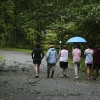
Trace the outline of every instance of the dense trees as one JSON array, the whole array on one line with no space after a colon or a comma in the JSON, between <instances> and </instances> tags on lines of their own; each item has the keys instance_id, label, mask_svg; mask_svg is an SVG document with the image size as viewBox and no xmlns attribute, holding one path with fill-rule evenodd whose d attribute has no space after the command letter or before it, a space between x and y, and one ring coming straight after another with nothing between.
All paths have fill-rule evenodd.
<instances>
[{"instance_id":1,"label":"dense trees","mask_svg":"<svg viewBox=\"0 0 100 100\"><path fill-rule=\"evenodd\" d=\"M64 44L67 40L67 39L73 36L81 36L85 38L88 42L92 42L93 45L97 44L96 43L100 44L99 37L100 39L100 34L99 36L100 30L100 6L100 1L98 0L0 0L0 45L3 46L13 46L18 47L31 48L34 44L36 42L46 43L48 44L51 42L55 42L56 45L59 44L60 39ZM50 38L50 37L52 37L51 41Z\"/></svg>"}]
</instances>

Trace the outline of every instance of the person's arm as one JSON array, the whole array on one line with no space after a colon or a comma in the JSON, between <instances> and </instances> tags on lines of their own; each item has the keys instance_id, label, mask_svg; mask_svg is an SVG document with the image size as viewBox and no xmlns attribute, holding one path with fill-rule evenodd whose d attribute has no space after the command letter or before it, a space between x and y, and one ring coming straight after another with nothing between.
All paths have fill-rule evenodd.
<instances>
[{"instance_id":1,"label":"person's arm","mask_svg":"<svg viewBox=\"0 0 100 100\"><path fill-rule=\"evenodd\" d=\"M34 53L35 51L34 48L31 54L32 59L34 59Z\"/></svg>"},{"instance_id":2,"label":"person's arm","mask_svg":"<svg viewBox=\"0 0 100 100\"><path fill-rule=\"evenodd\" d=\"M58 59L59 59L61 55L61 50L58 55Z\"/></svg>"},{"instance_id":3,"label":"person's arm","mask_svg":"<svg viewBox=\"0 0 100 100\"><path fill-rule=\"evenodd\" d=\"M46 60L48 60L49 56L49 49L46 54Z\"/></svg>"},{"instance_id":4,"label":"person's arm","mask_svg":"<svg viewBox=\"0 0 100 100\"><path fill-rule=\"evenodd\" d=\"M44 52L42 50L42 55L41 59L45 58L44 57Z\"/></svg>"},{"instance_id":5,"label":"person's arm","mask_svg":"<svg viewBox=\"0 0 100 100\"><path fill-rule=\"evenodd\" d=\"M84 52L84 56L86 57L86 49Z\"/></svg>"},{"instance_id":6,"label":"person's arm","mask_svg":"<svg viewBox=\"0 0 100 100\"><path fill-rule=\"evenodd\" d=\"M93 52L93 59L94 57L94 50Z\"/></svg>"},{"instance_id":7,"label":"person's arm","mask_svg":"<svg viewBox=\"0 0 100 100\"><path fill-rule=\"evenodd\" d=\"M56 63L58 60L57 51L56 54Z\"/></svg>"},{"instance_id":8,"label":"person's arm","mask_svg":"<svg viewBox=\"0 0 100 100\"><path fill-rule=\"evenodd\" d=\"M72 52L72 57L74 53L73 54L73 49Z\"/></svg>"},{"instance_id":9,"label":"person's arm","mask_svg":"<svg viewBox=\"0 0 100 100\"><path fill-rule=\"evenodd\" d=\"M81 55L81 49L80 51L80 57Z\"/></svg>"}]
</instances>

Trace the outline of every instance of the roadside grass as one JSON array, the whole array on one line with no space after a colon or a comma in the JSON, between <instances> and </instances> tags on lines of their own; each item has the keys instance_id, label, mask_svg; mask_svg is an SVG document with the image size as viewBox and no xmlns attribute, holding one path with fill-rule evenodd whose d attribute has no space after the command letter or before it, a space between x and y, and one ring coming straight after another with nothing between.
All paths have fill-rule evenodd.
<instances>
[{"instance_id":1,"label":"roadside grass","mask_svg":"<svg viewBox=\"0 0 100 100\"><path fill-rule=\"evenodd\" d=\"M6 50L15 51L21 52L28 53L30 54L32 51L33 50L25 49L13 48L2 48L2 50ZM2 56L1 54L0 57L0 72L2 70L5 63L5 61ZM15 61L15 63L16 63L16 62Z\"/></svg>"},{"instance_id":2,"label":"roadside grass","mask_svg":"<svg viewBox=\"0 0 100 100\"><path fill-rule=\"evenodd\" d=\"M16 51L20 52L31 53L32 51L33 50L25 49L13 48L3 48L1 49L8 50ZM82 72L86 72L85 62L85 58L83 57L81 57L80 69ZM71 55L69 55L69 63L72 67L73 64ZM2 56L0 56L0 59L2 59Z\"/></svg>"},{"instance_id":3,"label":"roadside grass","mask_svg":"<svg viewBox=\"0 0 100 100\"><path fill-rule=\"evenodd\" d=\"M5 60L4 60L2 55L0 55L0 72L2 70L5 63Z\"/></svg>"},{"instance_id":4,"label":"roadside grass","mask_svg":"<svg viewBox=\"0 0 100 100\"><path fill-rule=\"evenodd\" d=\"M10 50L15 51L28 53L32 53L32 50L28 49L23 49L15 48L11 48L5 47L7 48L1 48L4 50ZM45 55L47 51L44 51L44 53Z\"/></svg>"},{"instance_id":5,"label":"roadside grass","mask_svg":"<svg viewBox=\"0 0 100 100\"><path fill-rule=\"evenodd\" d=\"M0 56L0 60L4 59L3 58L1 54Z\"/></svg>"},{"instance_id":6,"label":"roadside grass","mask_svg":"<svg viewBox=\"0 0 100 100\"><path fill-rule=\"evenodd\" d=\"M82 72L86 72L86 71L85 58L83 57L81 57L80 68L80 69Z\"/></svg>"},{"instance_id":7,"label":"roadside grass","mask_svg":"<svg viewBox=\"0 0 100 100\"><path fill-rule=\"evenodd\" d=\"M21 52L29 53L33 52L31 51L33 50L25 49L13 48L1 48L4 50L9 50Z\"/></svg>"}]
</instances>

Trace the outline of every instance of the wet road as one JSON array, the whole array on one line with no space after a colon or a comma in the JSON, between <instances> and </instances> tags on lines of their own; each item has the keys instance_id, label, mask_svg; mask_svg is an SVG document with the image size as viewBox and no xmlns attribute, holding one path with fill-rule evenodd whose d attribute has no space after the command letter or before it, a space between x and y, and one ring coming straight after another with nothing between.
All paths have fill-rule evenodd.
<instances>
[{"instance_id":1,"label":"wet road","mask_svg":"<svg viewBox=\"0 0 100 100\"><path fill-rule=\"evenodd\" d=\"M46 61L44 56L40 69L40 78L36 79L35 76L34 68L30 54L20 52L4 50L0 50L0 54L4 57L5 61L5 62L3 66L2 71L0 71L0 100L100 100L100 79L99 79L96 81L91 80L89 82L86 77L86 73L84 73L80 72L80 77L79 79L74 81L74 71L72 66L69 66L68 70L67 68L67 73L66 73L68 77L64 78L61 78L60 76L61 74L58 62L57 64L55 73L54 78L46 78Z\"/></svg>"}]
</instances>

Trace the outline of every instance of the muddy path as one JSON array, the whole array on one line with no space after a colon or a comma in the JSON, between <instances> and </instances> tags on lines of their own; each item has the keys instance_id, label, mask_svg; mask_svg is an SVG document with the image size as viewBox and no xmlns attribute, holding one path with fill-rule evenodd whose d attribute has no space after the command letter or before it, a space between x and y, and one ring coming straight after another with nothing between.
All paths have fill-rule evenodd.
<instances>
[{"instance_id":1,"label":"muddy path","mask_svg":"<svg viewBox=\"0 0 100 100\"><path fill-rule=\"evenodd\" d=\"M54 78L47 78L46 75L46 63L45 56L40 67L40 76L38 79L34 78L35 76L34 68L30 54L20 52L4 50L0 50L0 54L4 57L5 61L5 62L3 66L2 71L0 71L0 100L100 100L100 79L99 79L96 81L92 80L88 81L86 77L86 73L84 73L80 72L80 77L78 80L74 80L74 71L72 66L69 66L68 70L67 68L67 76L66 78L62 78L60 77L61 73L60 71L61 71L59 67L59 63L57 63L56 69L55 73Z\"/></svg>"}]
</instances>

